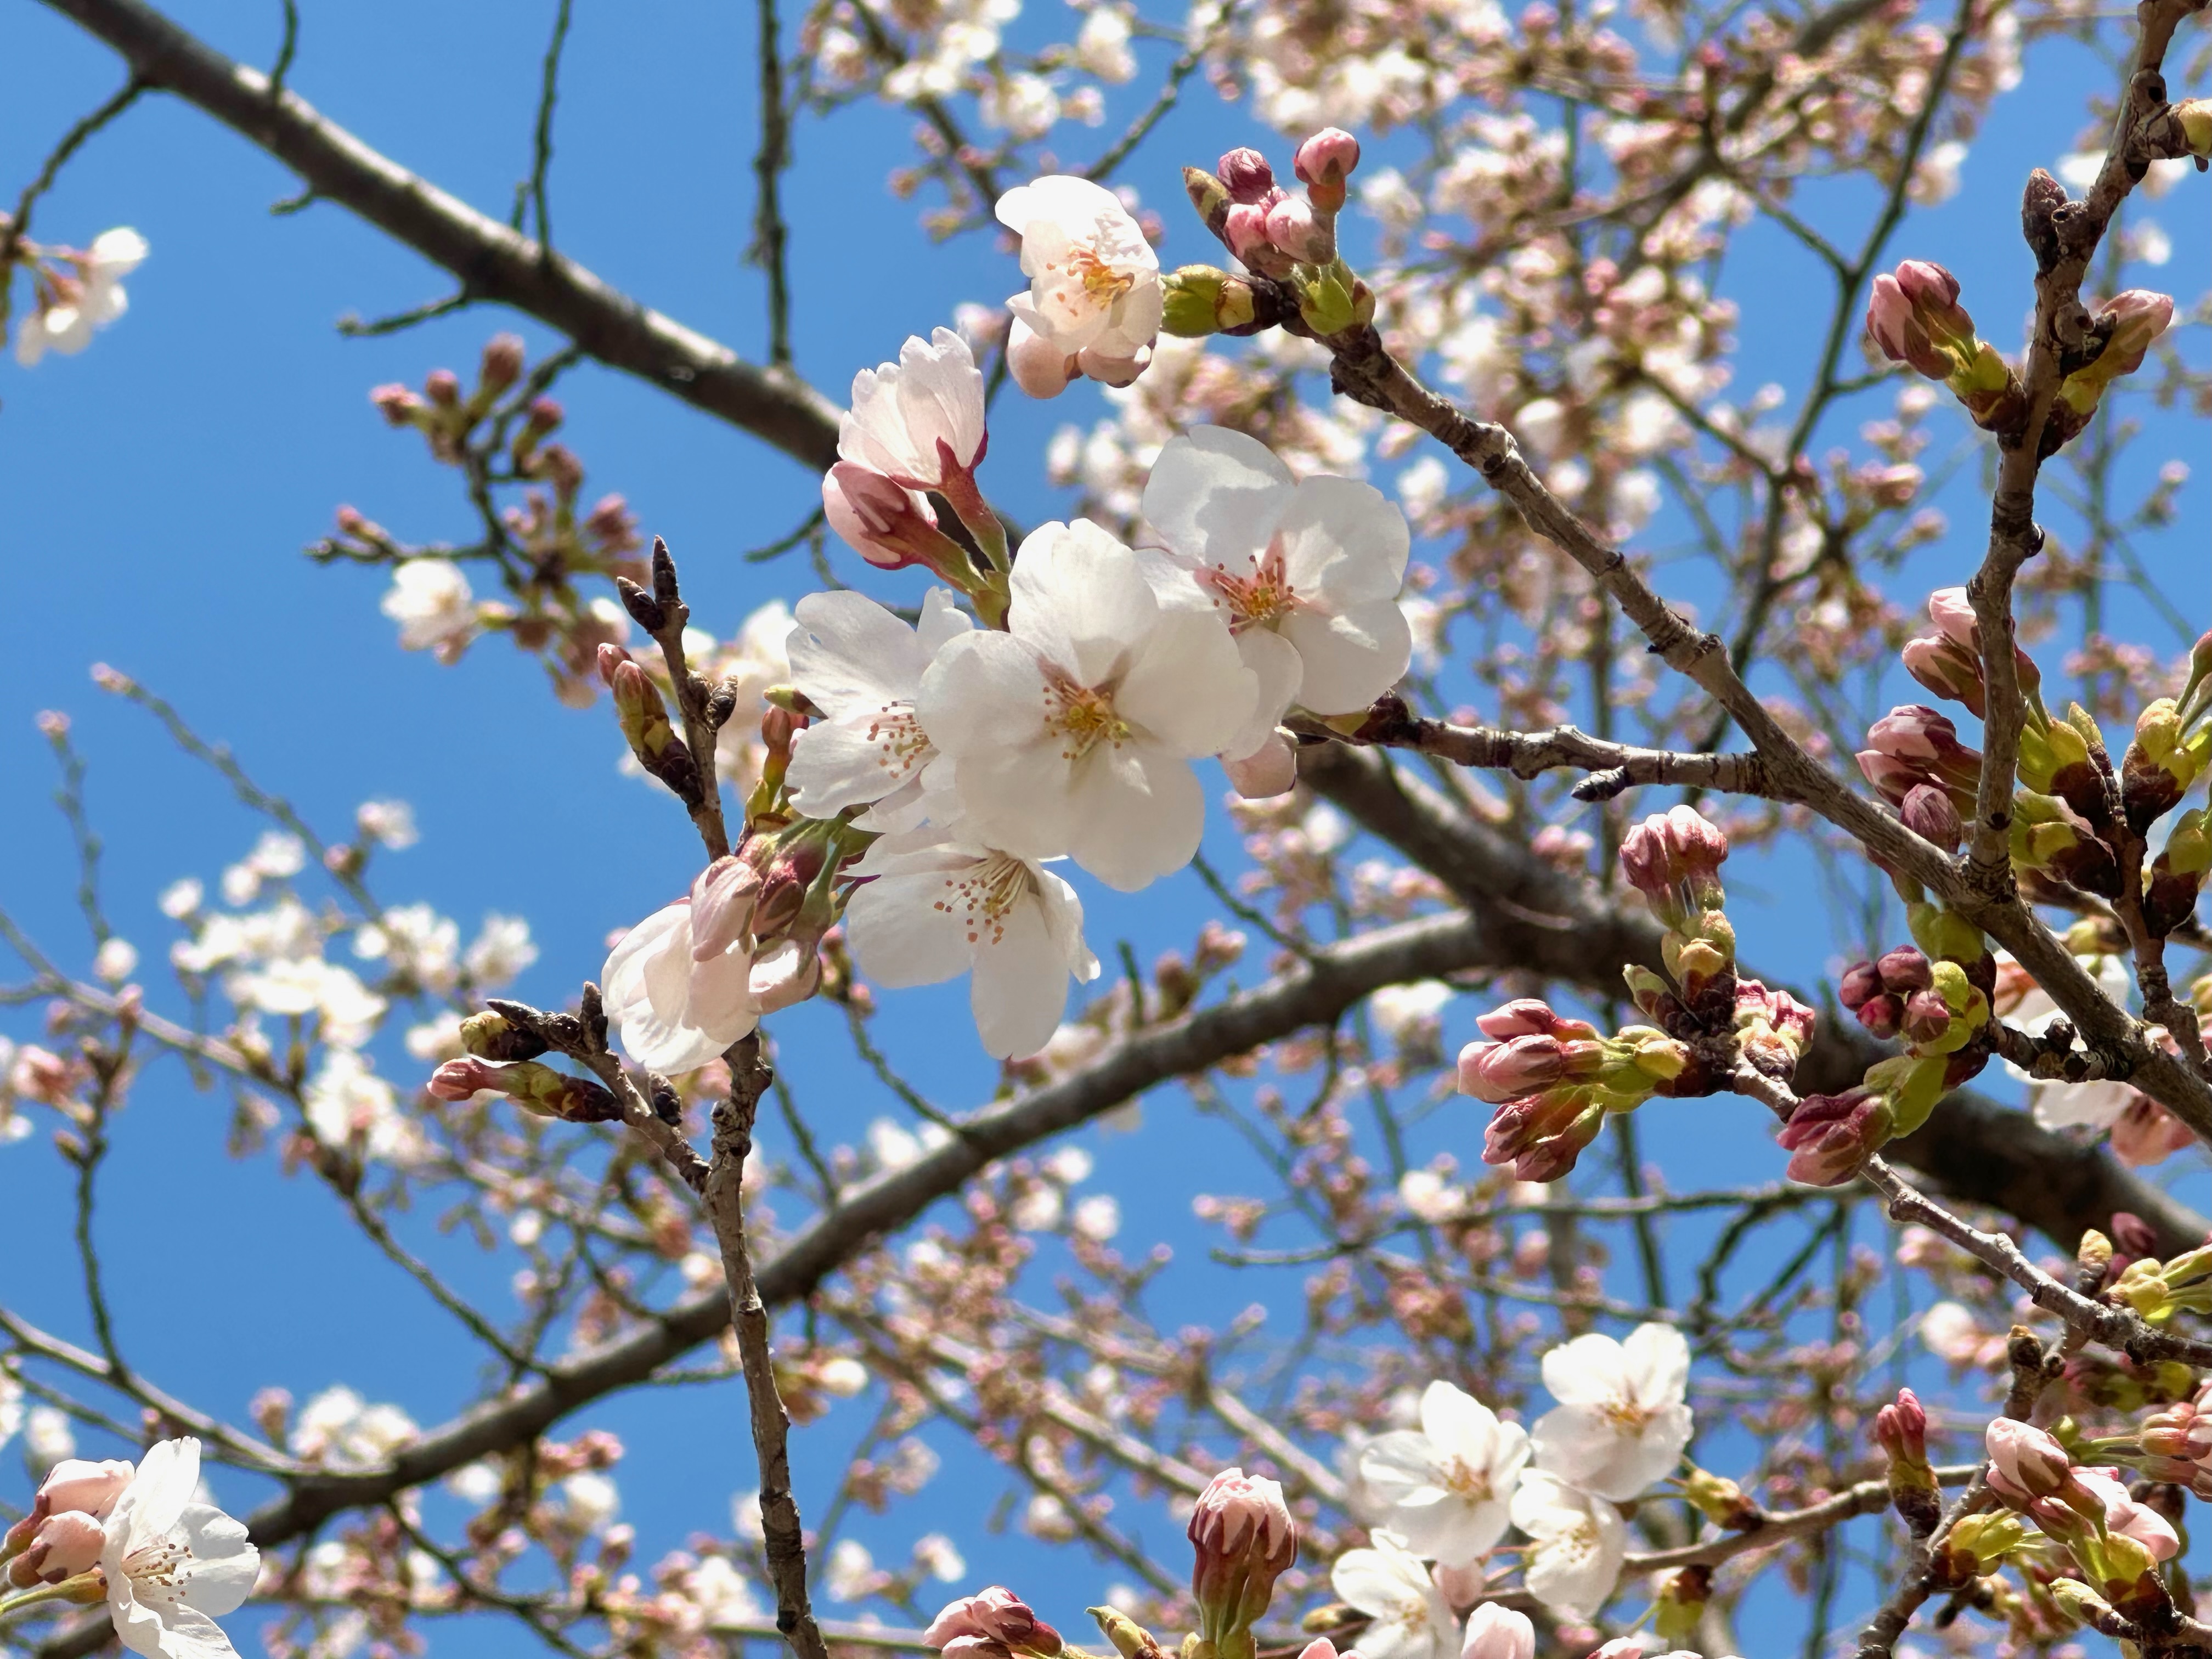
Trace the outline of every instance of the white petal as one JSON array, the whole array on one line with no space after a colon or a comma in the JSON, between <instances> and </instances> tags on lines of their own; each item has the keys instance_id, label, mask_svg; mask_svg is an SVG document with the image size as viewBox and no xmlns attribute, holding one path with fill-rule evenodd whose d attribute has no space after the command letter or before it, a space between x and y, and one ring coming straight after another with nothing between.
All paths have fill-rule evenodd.
<instances>
[{"instance_id":1,"label":"white petal","mask_svg":"<svg viewBox=\"0 0 2212 1659\"><path fill-rule=\"evenodd\" d=\"M889 989L936 983L955 977L969 967L970 955L960 921L949 911L938 909L933 900L944 878L925 874L882 878L858 889L849 902L844 915L856 959L865 977Z\"/></svg>"},{"instance_id":2,"label":"white petal","mask_svg":"<svg viewBox=\"0 0 2212 1659\"><path fill-rule=\"evenodd\" d=\"M1160 613L1138 641L1114 702L1117 714L1168 751L1193 758L1218 753L1231 744L1250 717L1259 696L1259 684L1220 617L1189 610Z\"/></svg>"},{"instance_id":3,"label":"white petal","mask_svg":"<svg viewBox=\"0 0 2212 1659\"><path fill-rule=\"evenodd\" d=\"M1323 714L1350 713L1364 708L1395 684L1409 666L1413 642L1411 624L1394 600L1358 604L1334 615L1310 611L1294 611L1281 623L1283 635L1297 648L1304 667L1297 700L1304 707Z\"/></svg>"},{"instance_id":4,"label":"white petal","mask_svg":"<svg viewBox=\"0 0 2212 1659\"><path fill-rule=\"evenodd\" d=\"M1645 1322L1632 1331L1621 1346L1625 1369L1636 1402L1647 1408L1681 1401L1686 1398L1691 1361L1690 1347L1681 1332L1662 1323Z\"/></svg>"},{"instance_id":5,"label":"white petal","mask_svg":"<svg viewBox=\"0 0 2212 1659\"><path fill-rule=\"evenodd\" d=\"M1142 641L1159 617L1159 608L1132 551L1094 523L1082 519L1071 525L1047 524L1024 539L1011 580L1010 631L1085 686L1100 686L1115 674L1133 646Z\"/></svg>"},{"instance_id":6,"label":"white petal","mask_svg":"<svg viewBox=\"0 0 2212 1659\"><path fill-rule=\"evenodd\" d=\"M1376 488L1362 481L1321 475L1299 483L1275 530L1277 548L1283 556L1285 575L1298 592L1322 592L1340 605L1364 599L1395 599L1401 586L1410 548L1409 531L1401 511Z\"/></svg>"},{"instance_id":7,"label":"white petal","mask_svg":"<svg viewBox=\"0 0 2212 1659\"><path fill-rule=\"evenodd\" d=\"M1068 795L1068 854L1081 868L1121 891L1133 891L1188 865L1196 852L1204 830L1204 793L1189 763L1161 750L1134 744L1115 746L1101 744L1076 766Z\"/></svg>"},{"instance_id":8,"label":"white petal","mask_svg":"<svg viewBox=\"0 0 2212 1659\"><path fill-rule=\"evenodd\" d=\"M841 590L810 593L798 603L787 649L793 684L832 718L913 700L929 658L912 628L881 605L854 591Z\"/></svg>"},{"instance_id":9,"label":"white petal","mask_svg":"<svg viewBox=\"0 0 2212 1659\"><path fill-rule=\"evenodd\" d=\"M1023 1058L1038 1052L1050 1040L1065 1011L1068 989L1067 966L1037 904L1024 902L1006 914L1000 939L978 949L971 986L971 1006L984 1049L997 1059Z\"/></svg>"},{"instance_id":10,"label":"white petal","mask_svg":"<svg viewBox=\"0 0 2212 1659\"><path fill-rule=\"evenodd\" d=\"M917 708L925 730L938 748L956 756L1001 751L1006 745L1030 741L1042 735L1046 711L1046 682L1035 650L1005 633L977 631L954 637L938 652L922 678Z\"/></svg>"},{"instance_id":11,"label":"white petal","mask_svg":"<svg viewBox=\"0 0 2212 1659\"><path fill-rule=\"evenodd\" d=\"M932 586L925 594L915 634L925 660L931 659L951 639L975 629L974 620L958 608L956 596L950 589Z\"/></svg>"},{"instance_id":12,"label":"white petal","mask_svg":"<svg viewBox=\"0 0 2212 1659\"><path fill-rule=\"evenodd\" d=\"M243 1522L210 1505L193 1504L187 1506L179 1522L191 1552L183 1592L184 1604L209 1615L224 1615L241 1606L253 1589L258 1575L259 1558Z\"/></svg>"},{"instance_id":13,"label":"white petal","mask_svg":"<svg viewBox=\"0 0 2212 1659\"><path fill-rule=\"evenodd\" d=\"M193 1437L159 1442L146 1452L110 1520L111 1534L127 1512L127 1536L132 1544L162 1537L179 1523L198 1486L201 1457L200 1442Z\"/></svg>"},{"instance_id":14,"label":"white petal","mask_svg":"<svg viewBox=\"0 0 2212 1659\"><path fill-rule=\"evenodd\" d=\"M1223 427L1198 427L1164 446L1149 474L1142 501L1142 514L1168 548L1205 565L1223 567L1236 575L1248 574L1269 541L1295 490L1291 470L1259 441Z\"/></svg>"},{"instance_id":15,"label":"white petal","mask_svg":"<svg viewBox=\"0 0 2212 1659\"><path fill-rule=\"evenodd\" d=\"M793 804L807 817L828 817L849 806L877 801L905 785L935 756L911 712L895 708L890 712L860 713L811 726L795 734L787 780Z\"/></svg>"},{"instance_id":16,"label":"white petal","mask_svg":"<svg viewBox=\"0 0 2212 1659\"><path fill-rule=\"evenodd\" d=\"M1626 1384L1620 1345L1609 1336L1592 1332L1546 1352L1541 1361L1541 1376L1546 1387L1557 1400L1568 1404L1599 1404L1622 1397Z\"/></svg>"}]
</instances>

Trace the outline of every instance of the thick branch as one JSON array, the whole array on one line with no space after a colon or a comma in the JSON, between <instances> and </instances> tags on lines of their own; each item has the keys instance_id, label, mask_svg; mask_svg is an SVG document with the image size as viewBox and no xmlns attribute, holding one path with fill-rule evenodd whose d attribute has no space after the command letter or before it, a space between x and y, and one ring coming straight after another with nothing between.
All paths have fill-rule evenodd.
<instances>
[{"instance_id":1,"label":"thick branch","mask_svg":"<svg viewBox=\"0 0 2212 1659\"><path fill-rule=\"evenodd\" d=\"M590 356L672 392L751 433L818 471L834 461L839 410L787 368L751 365L726 347L626 296L574 261L484 215L392 161L323 116L293 91L272 93L268 77L224 56L141 0L46 0L50 4L118 52L140 81L191 102L240 133L298 174L314 196L344 206L457 276L471 297L508 304L564 332Z\"/></svg>"}]
</instances>

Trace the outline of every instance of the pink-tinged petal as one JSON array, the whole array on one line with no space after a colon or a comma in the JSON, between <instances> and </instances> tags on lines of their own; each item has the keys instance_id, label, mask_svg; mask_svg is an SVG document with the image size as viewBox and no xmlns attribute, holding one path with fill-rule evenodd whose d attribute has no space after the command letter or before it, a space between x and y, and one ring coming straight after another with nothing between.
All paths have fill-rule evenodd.
<instances>
[{"instance_id":1,"label":"pink-tinged petal","mask_svg":"<svg viewBox=\"0 0 2212 1659\"><path fill-rule=\"evenodd\" d=\"M1232 745L1253 715L1260 685L1221 617L1192 610L1161 613L1136 641L1114 702L1117 714L1140 734L1165 750L1189 757L1209 756Z\"/></svg>"},{"instance_id":2,"label":"pink-tinged petal","mask_svg":"<svg viewBox=\"0 0 2212 1659\"><path fill-rule=\"evenodd\" d=\"M1295 483L1289 468L1258 440L1221 427L1199 427L1170 441L1153 465L1142 498L1142 514L1165 546L1205 566L1225 568L1234 575L1249 575L1275 531L1276 523L1291 500Z\"/></svg>"}]
</instances>

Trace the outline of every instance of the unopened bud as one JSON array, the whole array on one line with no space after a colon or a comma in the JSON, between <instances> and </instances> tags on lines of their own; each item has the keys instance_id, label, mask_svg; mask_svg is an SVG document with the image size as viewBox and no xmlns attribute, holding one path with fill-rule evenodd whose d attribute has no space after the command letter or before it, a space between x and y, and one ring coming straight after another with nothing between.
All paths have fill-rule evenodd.
<instances>
[{"instance_id":1,"label":"unopened bud","mask_svg":"<svg viewBox=\"0 0 2212 1659\"><path fill-rule=\"evenodd\" d=\"M520 380L526 362L526 349L523 341L513 333L501 333L486 344L480 362L479 385L482 394L495 397Z\"/></svg>"},{"instance_id":2,"label":"unopened bud","mask_svg":"<svg viewBox=\"0 0 2212 1659\"><path fill-rule=\"evenodd\" d=\"M1215 173L1234 203L1255 204L1264 201L1275 188L1275 180L1270 163L1259 151L1248 148L1236 149L1221 156Z\"/></svg>"},{"instance_id":3,"label":"unopened bud","mask_svg":"<svg viewBox=\"0 0 2212 1659\"><path fill-rule=\"evenodd\" d=\"M459 379L451 370L441 368L432 371L425 379L424 390L430 402L441 408L449 409L457 407L460 402Z\"/></svg>"},{"instance_id":4,"label":"unopened bud","mask_svg":"<svg viewBox=\"0 0 2212 1659\"><path fill-rule=\"evenodd\" d=\"M1964 823L1960 814L1947 790L1932 784L1919 784L1909 790L1900 808L1900 816L1908 829L1948 854L1955 854L1964 839Z\"/></svg>"},{"instance_id":5,"label":"unopened bud","mask_svg":"<svg viewBox=\"0 0 2212 1659\"><path fill-rule=\"evenodd\" d=\"M626 577L617 576L616 582L618 595L626 611L644 632L657 638L666 628L666 614L650 593L638 584Z\"/></svg>"},{"instance_id":6,"label":"unopened bud","mask_svg":"<svg viewBox=\"0 0 2212 1659\"><path fill-rule=\"evenodd\" d=\"M1243 278L1207 265L1188 265L1171 273L1163 283L1164 312L1162 327L1167 333L1183 337L1200 337L1251 324L1255 313L1254 294L1250 283Z\"/></svg>"},{"instance_id":7,"label":"unopened bud","mask_svg":"<svg viewBox=\"0 0 2212 1659\"><path fill-rule=\"evenodd\" d=\"M1309 194L1316 209L1327 214L1341 210L1347 196L1346 180L1358 165L1361 153L1358 139L1339 128L1324 128L1303 142L1297 151L1293 167L1297 178L1309 187Z\"/></svg>"},{"instance_id":8,"label":"unopened bud","mask_svg":"<svg viewBox=\"0 0 2212 1659\"><path fill-rule=\"evenodd\" d=\"M534 1059L547 1051L549 1045L543 1038L514 1024L496 1012L483 1012L460 1021L459 1037L465 1054L483 1060L509 1061ZM460 1094L441 1094L438 1076L433 1075L431 1091L444 1098L464 1098L475 1089L493 1086L487 1083L472 1083Z\"/></svg>"}]
</instances>

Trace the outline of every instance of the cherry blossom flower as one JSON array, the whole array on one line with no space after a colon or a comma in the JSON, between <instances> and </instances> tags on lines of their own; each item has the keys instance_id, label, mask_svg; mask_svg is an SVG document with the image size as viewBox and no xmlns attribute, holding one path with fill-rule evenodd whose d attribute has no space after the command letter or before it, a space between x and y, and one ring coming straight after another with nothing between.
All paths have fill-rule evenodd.
<instances>
[{"instance_id":1,"label":"cherry blossom flower","mask_svg":"<svg viewBox=\"0 0 2212 1659\"><path fill-rule=\"evenodd\" d=\"M963 339L951 329L938 327L928 341L909 336L896 362L860 371L853 381L850 408L840 420L839 456L915 489L941 489L955 475L971 474L988 443L983 380Z\"/></svg>"},{"instance_id":2,"label":"cherry blossom flower","mask_svg":"<svg viewBox=\"0 0 2212 1659\"><path fill-rule=\"evenodd\" d=\"M925 597L918 628L906 623L881 605L852 591L813 592L799 601L788 647L793 683L826 717L797 733L787 778L793 804L808 817L829 817L853 805L870 806L854 822L864 830L889 831L915 828L926 814L925 791L949 791L951 768L923 731L915 711L924 672L942 646L974 627L945 588L932 588Z\"/></svg>"},{"instance_id":3,"label":"cherry blossom flower","mask_svg":"<svg viewBox=\"0 0 2212 1659\"><path fill-rule=\"evenodd\" d=\"M1637 1328L1624 1342L1600 1334L1587 1334L1547 1352L1542 1358L1543 1382L1561 1404L1538 1421L1533 1432L1537 1468L1600 1496L1626 1502L1674 1468L1692 1433L1692 1413L1685 1402L1690 1357L1686 1340L1671 1327L1649 1322Z\"/></svg>"},{"instance_id":4,"label":"cherry blossom flower","mask_svg":"<svg viewBox=\"0 0 2212 1659\"><path fill-rule=\"evenodd\" d=\"M2118 1469L2109 1468L2084 1468L2075 1470L2075 1478L2104 1504L2106 1530L2125 1534L2146 1547L2155 1560L2170 1560L2179 1552L2180 1539L2171 1523L2160 1513L2133 1499Z\"/></svg>"},{"instance_id":5,"label":"cherry blossom flower","mask_svg":"<svg viewBox=\"0 0 2212 1659\"><path fill-rule=\"evenodd\" d=\"M1101 971L1097 959L1083 941L1081 902L1067 883L1032 860L941 830L925 830L878 840L854 869L869 880L853 895L845 917L854 956L866 976L890 988L936 983L969 970L971 1007L985 1050L998 1058L1025 1057L1045 1047L1065 1010L1069 975L1087 983Z\"/></svg>"},{"instance_id":6,"label":"cherry blossom flower","mask_svg":"<svg viewBox=\"0 0 2212 1659\"><path fill-rule=\"evenodd\" d=\"M149 250L144 239L134 229L118 227L100 234L85 252L64 256L76 270L57 284L52 300L21 325L16 341L17 359L26 368L35 365L47 349L68 356L83 350L94 331L124 315L129 303L120 280L144 260Z\"/></svg>"},{"instance_id":7,"label":"cherry blossom flower","mask_svg":"<svg viewBox=\"0 0 2212 1659\"><path fill-rule=\"evenodd\" d=\"M148 1450L107 1521L101 1560L115 1631L126 1647L151 1659L216 1659L235 1651L213 1618L236 1609L253 1589L260 1561L242 1523L210 1505L193 1501L199 1478L200 1443L188 1437L159 1443Z\"/></svg>"},{"instance_id":8,"label":"cherry blossom flower","mask_svg":"<svg viewBox=\"0 0 2212 1659\"><path fill-rule=\"evenodd\" d=\"M618 1030L623 1047L636 1064L671 1075L696 1069L753 1030L762 1012L755 982L750 901L728 902L725 891L752 872L727 858L702 871L687 897L653 913L625 934L607 959L602 976L606 1012ZM704 915L713 907L710 932L694 939L694 908Z\"/></svg>"},{"instance_id":9,"label":"cherry blossom flower","mask_svg":"<svg viewBox=\"0 0 2212 1659\"><path fill-rule=\"evenodd\" d=\"M406 560L394 568L392 585L380 603L381 612L400 624L400 646L406 650L431 650L441 663L456 661L477 630L477 620L472 593L467 579L456 564L446 560L424 558Z\"/></svg>"},{"instance_id":10,"label":"cherry blossom flower","mask_svg":"<svg viewBox=\"0 0 2212 1659\"><path fill-rule=\"evenodd\" d=\"M1377 1534L1371 1547L1346 1551L1333 1565L1330 1582L1337 1597L1370 1617L1372 1621L1358 1640L1363 1659L1448 1659L1460 1647L1462 1633L1456 1619L1419 1557L1386 1534Z\"/></svg>"},{"instance_id":11,"label":"cherry blossom flower","mask_svg":"<svg viewBox=\"0 0 2212 1659\"><path fill-rule=\"evenodd\" d=\"M1387 1432L1369 1443L1360 1455L1359 1473L1370 1492L1389 1509L1383 1522L1413 1548L1449 1567L1462 1567L1494 1547L1508 1525L1508 1501L1530 1453L1529 1437L1519 1425L1501 1422L1487 1407L1446 1381L1431 1382L1420 1400L1420 1430Z\"/></svg>"},{"instance_id":12,"label":"cherry blossom flower","mask_svg":"<svg viewBox=\"0 0 2212 1659\"><path fill-rule=\"evenodd\" d=\"M1134 890L1189 862L1203 833L1204 795L1188 760L1218 752L1246 721L1256 689L1221 620L1211 613L1161 608L1131 550L1089 520L1072 524L1048 523L1025 539L1012 574L1008 632L969 632L945 643L923 678L919 709L924 730L955 762L958 798L982 843L1028 860L1070 854L1081 867L1121 890Z\"/></svg>"},{"instance_id":13,"label":"cherry blossom flower","mask_svg":"<svg viewBox=\"0 0 2212 1659\"><path fill-rule=\"evenodd\" d=\"M1364 708L1406 673L1412 651L1411 628L1396 602L1407 561L1410 538L1402 512L1372 485L1324 474L1300 481L1263 443L1229 428L1201 426L1167 444L1150 472L1142 508L1175 563L1191 574L1199 592L1221 610L1261 690L1253 715L1227 750L1238 757L1255 751L1294 702L1324 715Z\"/></svg>"},{"instance_id":14,"label":"cherry blossom flower","mask_svg":"<svg viewBox=\"0 0 2212 1659\"><path fill-rule=\"evenodd\" d=\"M1540 1468L1526 1472L1515 1489L1510 1505L1512 1523L1532 1540L1525 1564L1524 1582L1528 1591L1550 1607L1584 1617L1592 1616L1613 1592L1626 1552L1626 1528L1619 1510L1607 1499L1571 1486L1557 1475Z\"/></svg>"},{"instance_id":15,"label":"cherry blossom flower","mask_svg":"<svg viewBox=\"0 0 2212 1659\"><path fill-rule=\"evenodd\" d=\"M1010 366L1023 390L1033 396L1051 397L1079 374L1117 386L1130 384L1146 366L1162 320L1164 301L1157 256L1119 198L1099 184L1072 175L1050 175L1007 191L996 204L996 217L1022 240L1022 270L1031 278L1030 290L1008 301L1015 322L1008 349Z\"/></svg>"}]
</instances>

